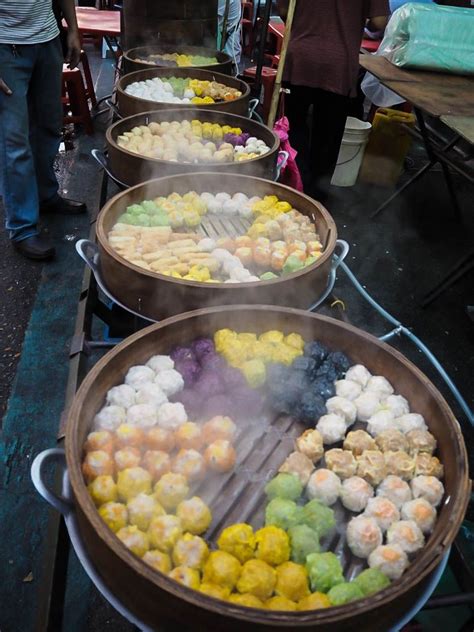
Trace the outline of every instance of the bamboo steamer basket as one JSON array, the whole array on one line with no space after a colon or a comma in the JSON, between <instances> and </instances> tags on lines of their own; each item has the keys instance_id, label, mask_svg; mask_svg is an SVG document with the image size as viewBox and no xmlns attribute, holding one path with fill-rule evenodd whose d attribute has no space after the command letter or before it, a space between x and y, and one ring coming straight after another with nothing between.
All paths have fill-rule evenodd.
<instances>
[{"instance_id":1,"label":"bamboo steamer basket","mask_svg":"<svg viewBox=\"0 0 474 632\"><path fill-rule=\"evenodd\" d=\"M369 632L386 631L417 603L429 575L439 564L456 536L466 509L470 492L466 450L459 425L444 399L427 377L397 351L367 333L334 319L291 309L260 305L204 309L175 317L134 334L101 359L90 372L80 387L69 413L66 436L66 453L69 476L74 494L79 526L88 553L113 594L146 625L159 630L167 620L190 625L196 630L252 631L310 629L343 632L359 629ZM412 410L422 413L438 442L439 456L445 467L445 500L440 508L436 525L426 544L401 578L376 595L344 606L308 612L280 612L245 608L214 599L180 585L152 569L129 551L103 523L87 491L81 472L82 447L96 413L102 407L107 389L122 382L129 367L143 363L154 353L168 354L173 346L187 344L197 336L212 336L216 330L224 327L259 333L271 329L280 329L286 333L297 331L307 339L318 339L330 347L347 353L354 363L364 363L373 373L385 375L397 391L408 398ZM242 483L242 494L236 498L232 485L244 476L249 459L255 464L253 472L268 472L268 467L278 466L292 449L279 434L264 434L263 442L251 444L250 453L239 465L239 474L224 481L212 508L215 515L210 530L220 531L228 519L237 522L248 519L249 506L264 507L263 477L257 482ZM352 562L347 559L347 551L343 546L340 550L346 574Z\"/></svg>"},{"instance_id":2,"label":"bamboo steamer basket","mask_svg":"<svg viewBox=\"0 0 474 632\"><path fill-rule=\"evenodd\" d=\"M121 115L126 117L152 110L177 109L195 109L201 107L194 104L173 104L148 100L131 95L125 92L127 86L134 82L147 80L158 77L162 79L173 77L196 79L203 81L215 81L240 91L242 96L232 101L204 105L205 109L236 114L244 117L248 115L250 92L249 85L238 79L212 71L193 68L152 68L133 72L122 77L117 84L117 104Z\"/></svg>"},{"instance_id":3,"label":"bamboo steamer basket","mask_svg":"<svg viewBox=\"0 0 474 632\"><path fill-rule=\"evenodd\" d=\"M181 54L198 55L217 59L217 63L203 66L179 67L181 68L200 68L204 70L209 70L228 75L232 75L232 68L233 62L231 57L226 53L210 48L177 44L171 45L155 45L138 47L126 51L123 55L123 62L125 74L140 70L149 69L155 67L168 67L164 65L146 63L140 60L140 58L145 58L149 55L160 54L171 54L177 52ZM177 69L177 66L171 69Z\"/></svg>"},{"instance_id":4,"label":"bamboo steamer basket","mask_svg":"<svg viewBox=\"0 0 474 632\"><path fill-rule=\"evenodd\" d=\"M233 114L212 110L196 108L192 111L185 109L172 109L146 112L125 118L117 122L107 129L106 140L111 171L121 182L129 186L141 183L153 178L185 173L211 171L215 172L247 174L262 177L271 180L275 178L280 139L274 132L264 125L256 121ZM223 163L205 163L199 164L168 161L141 156L121 147L117 143L118 136L140 125L147 125L152 122L178 121L194 119L239 128L264 141L270 150L267 154L241 162Z\"/></svg>"},{"instance_id":5,"label":"bamboo steamer basket","mask_svg":"<svg viewBox=\"0 0 474 632\"><path fill-rule=\"evenodd\" d=\"M337 237L336 225L328 212L322 205L303 194L283 185L252 177L229 174L202 173L168 177L147 182L120 193L107 203L98 216L96 232L100 255L101 274L109 291L126 307L153 320L157 320L204 306L245 303L252 304L265 302L269 304L290 305L306 309L326 288ZM322 256L313 264L297 272L273 280L250 283L201 283L178 279L146 270L131 263L116 253L108 243L108 234L119 217L129 205L175 192L183 194L191 190L201 193L207 191L215 193L225 191L231 194L241 191L249 196L274 194L313 220L325 249ZM243 235L247 226L241 228Z\"/></svg>"}]
</instances>

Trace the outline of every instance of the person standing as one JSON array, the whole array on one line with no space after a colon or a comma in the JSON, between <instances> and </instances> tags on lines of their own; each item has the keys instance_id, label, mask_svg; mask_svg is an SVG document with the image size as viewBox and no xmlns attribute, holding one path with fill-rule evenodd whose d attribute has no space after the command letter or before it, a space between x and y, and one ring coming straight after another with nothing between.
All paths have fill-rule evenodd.
<instances>
[{"instance_id":1,"label":"person standing","mask_svg":"<svg viewBox=\"0 0 474 632\"><path fill-rule=\"evenodd\" d=\"M388 0L297 0L291 35L283 77L284 83L290 92L285 95L285 112L290 122L290 142L298 152L297 160L301 171L305 190L308 194L323 200L327 196L331 179L335 168L349 110L351 97L356 96L359 64L358 58L363 31L368 19L373 30L381 30L385 27L389 10ZM281 18L286 19L289 0L277 0ZM308 114L312 105L312 125L308 128Z\"/></svg>"},{"instance_id":2,"label":"person standing","mask_svg":"<svg viewBox=\"0 0 474 632\"><path fill-rule=\"evenodd\" d=\"M49 237L38 229L40 212L71 214L84 212L87 208L82 203L59 197L58 184L53 166L59 147L63 117L61 95L63 56L58 27L52 7L52 0L0 0L0 192L5 209L7 230L13 246L22 254L30 259L45 260L54 256L55 250ZM68 25L66 61L71 69L79 64L81 47L75 12L74 0L60 0L61 10Z\"/></svg>"},{"instance_id":3,"label":"person standing","mask_svg":"<svg viewBox=\"0 0 474 632\"><path fill-rule=\"evenodd\" d=\"M220 33L222 33L226 12L227 14L226 33L222 34L225 40L224 52L228 54L233 60L236 66L240 63L242 50L241 39L241 0L218 0L218 26Z\"/></svg>"}]
</instances>

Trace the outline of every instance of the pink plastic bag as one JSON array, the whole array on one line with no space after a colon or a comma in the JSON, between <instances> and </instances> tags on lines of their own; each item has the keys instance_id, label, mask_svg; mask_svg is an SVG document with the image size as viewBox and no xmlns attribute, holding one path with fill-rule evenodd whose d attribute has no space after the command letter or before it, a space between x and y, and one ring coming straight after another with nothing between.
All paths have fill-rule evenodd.
<instances>
[{"instance_id":1,"label":"pink plastic bag","mask_svg":"<svg viewBox=\"0 0 474 632\"><path fill-rule=\"evenodd\" d=\"M281 171L278 181L299 191L303 192L303 183L296 161L297 152L291 147L288 136L289 128L289 122L286 116L284 116L275 122L274 129L275 133L279 136L281 141L280 150L286 152L288 155L287 163L282 165ZM279 166L285 159L285 154L279 156Z\"/></svg>"}]
</instances>

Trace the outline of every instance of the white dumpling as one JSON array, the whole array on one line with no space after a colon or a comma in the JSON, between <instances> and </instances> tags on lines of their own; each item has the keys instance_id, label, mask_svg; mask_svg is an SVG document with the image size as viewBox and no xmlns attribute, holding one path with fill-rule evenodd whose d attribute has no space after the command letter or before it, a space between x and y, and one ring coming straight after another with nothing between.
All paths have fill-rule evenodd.
<instances>
[{"instance_id":1,"label":"white dumpling","mask_svg":"<svg viewBox=\"0 0 474 632\"><path fill-rule=\"evenodd\" d=\"M392 413L394 418L399 417L410 412L409 405L408 401L403 396L399 395L390 395L385 399L383 399L381 405L384 410L388 410Z\"/></svg>"},{"instance_id":2,"label":"white dumpling","mask_svg":"<svg viewBox=\"0 0 474 632\"><path fill-rule=\"evenodd\" d=\"M155 355L150 358L146 364L146 366L152 369L155 373L159 373L160 371L174 369L174 362L170 356L162 355Z\"/></svg>"},{"instance_id":3,"label":"white dumpling","mask_svg":"<svg viewBox=\"0 0 474 632\"><path fill-rule=\"evenodd\" d=\"M353 476L343 481L340 493L340 498L343 505L348 510L359 513L363 511L367 505L368 500L373 497L374 491L371 485L361 477Z\"/></svg>"},{"instance_id":4,"label":"white dumpling","mask_svg":"<svg viewBox=\"0 0 474 632\"><path fill-rule=\"evenodd\" d=\"M437 514L436 510L428 501L423 498L417 498L404 504L401 509L401 517L405 520L414 520L417 524L423 533L431 533L435 525Z\"/></svg>"},{"instance_id":5,"label":"white dumpling","mask_svg":"<svg viewBox=\"0 0 474 632\"><path fill-rule=\"evenodd\" d=\"M352 401L356 399L360 395L362 390L362 386L358 383L352 380L346 379L335 381L336 395Z\"/></svg>"},{"instance_id":6,"label":"white dumpling","mask_svg":"<svg viewBox=\"0 0 474 632\"><path fill-rule=\"evenodd\" d=\"M395 420L399 429L405 434L411 431L416 429L423 430L429 430L422 415L415 413L410 413L402 415Z\"/></svg>"},{"instance_id":7,"label":"white dumpling","mask_svg":"<svg viewBox=\"0 0 474 632\"><path fill-rule=\"evenodd\" d=\"M383 538L382 532L375 519L362 515L351 519L347 526L346 536L347 540L347 544L353 554L358 557L365 559L379 546L382 544Z\"/></svg>"},{"instance_id":8,"label":"white dumpling","mask_svg":"<svg viewBox=\"0 0 474 632\"><path fill-rule=\"evenodd\" d=\"M376 392L380 393L381 398L386 397L394 393L394 389L390 383L385 377L381 376L372 376L368 381L365 390L371 392Z\"/></svg>"},{"instance_id":9,"label":"white dumpling","mask_svg":"<svg viewBox=\"0 0 474 632\"><path fill-rule=\"evenodd\" d=\"M130 386L126 384L122 384L114 387L109 390L106 397L107 404L119 406L127 409L136 403L136 393L134 389Z\"/></svg>"},{"instance_id":10,"label":"white dumpling","mask_svg":"<svg viewBox=\"0 0 474 632\"><path fill-rule=\"evenodd\" d=\"M210 238L204 238L198 242L197 246L200 251L205 252L211 253L215 248L216 250L216 242L214 239ZM175 367L171 367L169 368L173 368Z\"/></svg>"},{"instance_id":11,"label":"white dumpling","mask_svg":"<svg viewBox=\"0 0 474 632\"><path fill-rule=\"evenodd\" d=\"M353 402L356 407L357 411L357 420L365 422L379 409L380 399L380 394L377 392L363 392Z\"/></svg>"},{"instance_id":12,"label":"white dumpling","mask_svg":"<svg viewBox=\"0 0 474 632\"><path fill-rule=\"evenodd\" d=\"M158 410L157 418L158 420L158 424L161 428L169 430L175 430L187 422L188 418L183 404L179 403L164 403Z\"/></svg>"},{"instance_id":13,"label":"white dumpling","mask_svg":"<svg viewBox=\"0 0 474 632\"><path fill-rule=\"evenodd\" d=\"M389 499L379 496L369 499L364 514L375 519L383 532L385 532L390 526L392 524L400 519L400 514L398 508Z\"/></svg>"},{"instance_id":14,"label":"white dumpling","mask_svg":"<svg viewBox=\"0 0 474 632\"><path fill-rule=\"evenodd\" d=\"M110 405L103 408L95 415L94 424L95 429L100 430L107 430L112 431L125 422L126 416L125 408L115 405Z\"/></svg>"},{"instance_id":15,"label":"white dumpling","mask_svg":"<svg viewBox=\"0 0 474 632\"><path fill-rule=\"evenodd\" d=\"M318 500L321 503L327 506L333 505L339 497L341 489L341 482L339 478L335 473L328 469L321 468L315 471L310 477L306 487L306 492L309 498Z\"/></svg>"},{"instance_id":16,"label":"white dumpling","mask_svg":"<svg viewBox=\"0 0 474 632\"><path fill-rule=\"evenodd\" d=\"M376 491L377 496L387 498L399 509L408 501L412 500L412 493L407 482L400 477L393 475L389 475L381 482Z\"/></svg>"},{"instance_id":17,"label":"white dumpling","mask_svg":"<svg viewBox=\"0 0 474 632\"><path fill-rule=\"evenodd\" d=\"M440 480L433 476L419 475L412 479L411 483L410 483L413 496L416 499L421 497L435 507L439 505L444 495L444 486Z\"/></svg>"},{"instance_id":18,"label":"white dumpling","mask_svg":"<svg viewBox=\"0 0 474 632\"><path fill-rule=\"evenodd\" d=\"M350 369L346 372L345 379L353 381L361 385L364 389L372 375L364 365L358 364L348 368Z\"/></svg>"},{"instance_id":19,"label":"white dumpling","mask_svg":"<svg viewBox=\"0 0 474 632\"><path fill-rule=\"evenodd\" d=\"M414 521L402 520L393 523L387 531L387 543L390 545L398 545L406 554L412 554L423 548L425 541L424 535L418 526Z\"/></svg>"},{"instance_id":20,"label":"white dumpling","mask_svg":"<svg viewBox=\"0 0 474 632\"><path fill-rule=\"evenodd\" d=\"M125 383L134 388L135 390L139 390L143 385L148 383L152 383L155 377L155 371L148 366L138 365L139 366L134 366L129 369L125 377Z\"/></svg>"},{"instance_id":21,"label":"white dumpling","mask_svg":"<svg viewBox=\"0 0 474 632\"><path fill-rule=\"evenodd\" d=\"M335 414L328 414L321 417L317 423L316 428L320 433L323 438L323 444L333 444L343 440L347 429L346 423L344 418Z\"/></svg>"},{"instance_id":22,"label":"white dumpling","mask_svg":"<svg viewBox=\"0 0 474 632\"><path fill-rule=\"evenodd\" d=\"M381 545L374 550L369 556L368 561L369 568L376 568L390 579L395 580L399 579L409 565L409 561L405 552L397 545Z\"/></svg>"},{"instance_id":23,"label":"white dumpling","mask_svg":"<svg viewBox=\"0 0 474 632\"><path fill-rule=\"evenodd\" d=\"M184 382L183 378L179 372L173 369L165 370L158 373L155 380L155 384L158 385L168 398L181 391L184 387Z\"/></svg>"},{"instance_id":24,"label":"white dumpling","mask_svg":"<svg viewBox=\"0 0 474 632\"><path fill-rule=\"evenodd\" d=\"M136 404L128 409L126 420L127 424L143 428L148 428L157 424L157 416L156 407L150 404Z\"/></svg>"},{"instance_id":25,"label":"white dumpling","mask_svg":"<svg viewBox=\"0 0 474 632\"><path fill-rule=\"evenodd\" d=\"M388 410L380 410L371 416L368 420L367 426L367 430L374 438L383 432L390 429L399 429L395 422L393 414Z\"/></svg>"},{"instance_id":26,"label":"white dumpling","mask_svg":"<svg viewBox=\"0 0 474 632\"><path fill-rule=\"evenodd\" d=\"M351 426L356 420L357 413L357 409L353 402L349 400L338 396L330 398L326 401L326 408L329 413L333 413L342 417L345 421L347 427Z\"/></svg>"},{"instance_id":27,"label":"white dumpling","mask_svg":"<svg viewBox=\"0 0 474 632\"><path fill-rule=\"evenodd\" d=\"M166 395L163 391L158 385L153 383L149 383L144 385L136 394L136 404L150 404L158 408L163 404L167 402L168 400Z\"/></svg>"}]
</instances>

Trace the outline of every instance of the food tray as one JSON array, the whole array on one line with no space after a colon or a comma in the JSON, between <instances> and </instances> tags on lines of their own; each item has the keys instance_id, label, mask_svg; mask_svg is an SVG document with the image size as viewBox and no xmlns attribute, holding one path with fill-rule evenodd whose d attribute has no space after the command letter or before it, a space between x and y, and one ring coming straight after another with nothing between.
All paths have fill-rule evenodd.
<instances>
[{"instance_id":1,"label":"food tray","mask_svg":"<svg viewBox=\"0 0 474 632\"><path fill-rule=\"evenodd\" d=\"M100 212L96 229L100 255L100 271L106 285L114 297L129 309L154 321L206 305L220 305L232 303L261 303L289 305L307 309L326 289L338 233L333 219L322 205L307 196L283 185L247 176L207 173L200 173L164 178L148 182L127 190L111 199ZM324 250L322 256L313 264L295 273L286 275L274 280L251 283L199 283L150 272L123 259L110 247L107 236L119 216L130 204L174 192L183 194L192 189L200 193L206 191L213 193L225 191L231 194L241 191L249 196L274 194L315 221ZM212 236L216 233L221 235L228 224L207 214L202 230ZM229 227L236 231L249 225L238 218L230 220Z\"/></svg>"},{"instance_id":2,"label":"food tray","mask_svg":"<svg viewBox=\"0 0 474 632\"><path fill-rule=\"evenodd\" d=\"M198 55L217 58L218 63L206 66L193 66L187 68L199 68L216 72L228 75L232 73L233 62L231 57L223 52L208 48L188 46L177 44L175 45L156 45L139 47L127 50L123 55L123 65L125 74L132 72L160 66L139 61L138 57L145 57L151 54L159 54L179 52L183 54Z\"/></svg>"},{"instance_id":3,"label":"food tray","mask_svg":"<svg viewBox=\"0 0 474 632\"><path fill-rule=\"evenodd\" d=\"M74 493L81 536L91 557L117 599L140 616L145 625L156 626L161 619L178 619L184 623L194 622L198 629L239 630L244 623L250 631L279 627L284 630L317 626L323 630L351 630L359 625L365 631L388 629L399 619L399 612L409 611L419 600L428 577L441 562L460 526L469 497L466 451L458 424L443 398L425 376L400 354L368 334L332 319L293 310L266 306L234 306L202 310L170 319L132 336L102 359L91 371L78 392L68 419L66 450L69 475ZM317 338L325 344L348 354L353 362L364 362L373 373L384 374L399 392L408 398L412 409L424 415L431 431L438 439L440 457L445 467L445 499L434 531L426 545L401 579L373 597L342 607L303 613L284 613L242 608L196 593L151 570L122 545L101 521L85 488L80 467L82 446L95 412L101 407L105 393L111 386L121 382L128 367L142 362L153 353L167 353L175 344L185 344L195 337L209 335L221 326L258 332L273 328L301 333L307 340ZM213 538L224 520L257 520L263 508L262 487L292 449L292 438L301 433L302 427L287 417L264 417L253 423L249 422L242 428L237 447L239 458L238 471L219 479L218 504L214 492L203 491L203 497L211 502L214 518L210 533ZM342 556L349 578L358 567L349 556L340 533L322 542ZM130 586L136 587L131 595Z\"/></svg>"},{"instance_id":4,"label":"food tray","mask_svg":"<svg viewBox=\"0 0 474 632\"><path fill-rule=\"evenodd\" d=\"M195 79L202 81L215 81L242 92L242 96L232 101L204 105L207 110L231 113L247 117L249 109L250 87L243 81L214 71L195 68L150 68L146 70L135 71L122 77L116 85L116 94L118 109L121 116L126 117L151 110L180 109L195 110L200 107L194 104L173 104L149 100L131 95L125 92L127 86L134 82L157 78L165 79L173 76L177 77Z\"/></svg>"}]
</instances>

